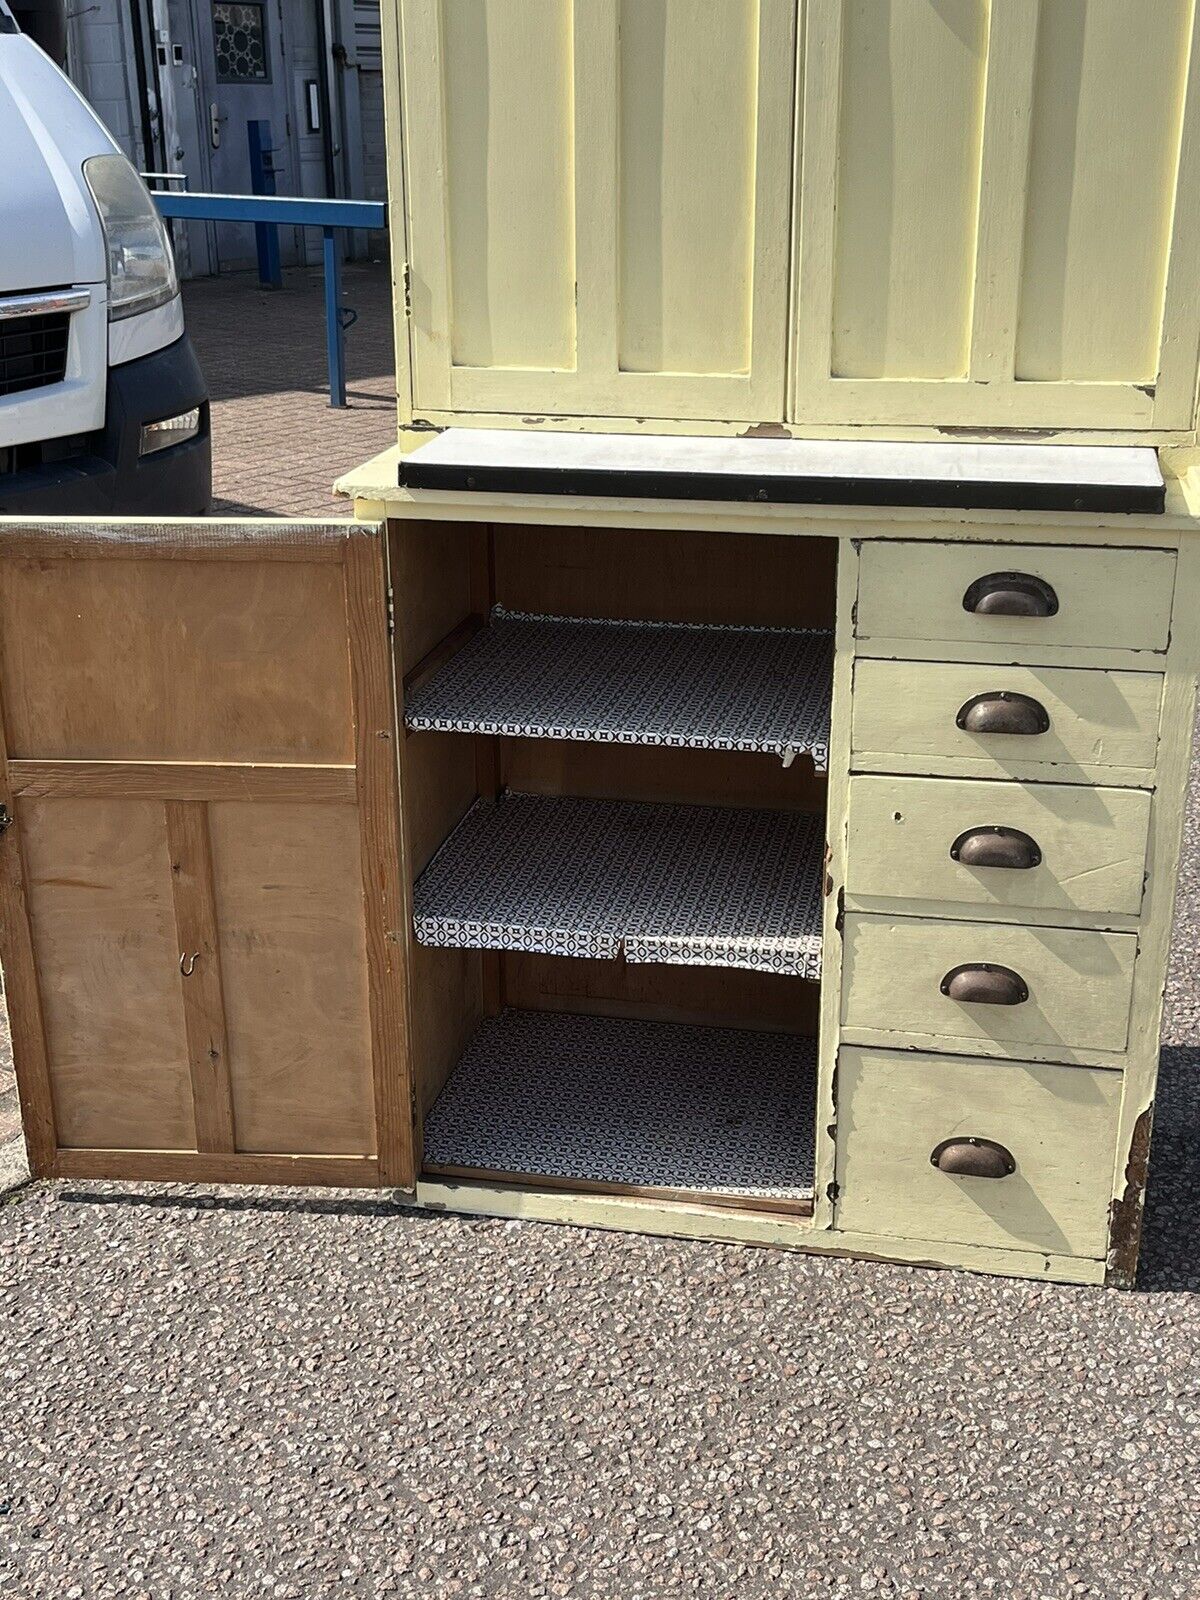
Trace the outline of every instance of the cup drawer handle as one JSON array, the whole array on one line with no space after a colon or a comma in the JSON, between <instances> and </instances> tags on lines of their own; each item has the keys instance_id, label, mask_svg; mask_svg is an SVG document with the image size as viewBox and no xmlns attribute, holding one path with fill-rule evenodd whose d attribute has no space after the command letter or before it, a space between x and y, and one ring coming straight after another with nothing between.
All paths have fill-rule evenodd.
<instances>
[{"instance_id":1,"label":"cup drawer handle","mask_svg":"<svg viewBox=\"0 0 1200 1600\"><path fill-rule=\"evenodd\" d=\"M1050 720L1045 708L1035 699L1019 692L1000 690L976 695L963 704L956 717L957 727L970 733L1027 736L1036 736L1049 730Z\"/></svg>"},{"instance_id":2,"label":"cup drawer handle","mask_svg":"<svg viewBox=\"0 0 1200 1600\"><path fill-rule=\"evenodd\" d=\"M940 1171L951 1175L998 1179L1011 1175L1016 1171L1015 1159L1006 1147L989 1139L972 1136L961 1136L944 1140L935 1147L930 1156L931 1163Z\"/></svg>"},{"instance_id":3,"label":"cup drawer handle","mask_svg":"<svg viewBox=\"0 0 1200 1600\"><path fill-rule=\"evenodd\" d=\"M969 585L963 596L963 606L966 611L979 615L1043 618L1055 615L1059 608L1058 598L1053 588L1043 579L1022 572L997 572L982 576Z\"/></svg>"},{"instance_id":4,"label":"cup drawer handle","mask_svg":"<svg viewBox=\"0 0 1200 1600\"><path fill-rule=\"evenodd\" d=\"M1012 1006L1024 1003L1029 997L1028 987L1018 973L1006 967L987 963L968 963L951 969L941 981L940 991L952 1000L964 1003Z\"/></svg>"},{"instance_id":5,"label":"cup drawer handle","mask_svg":"<svg viewBox=\"0 0 1200 1600\"><path fill-rule=\"evenodd\" d=\"M997 825L986 825L965 831L956 838L950 849L950 857L964 866L1024 870L1039 866L1042 860L1040 848L1032 837L1022 831Z\"/></svg>"}]
</instances>

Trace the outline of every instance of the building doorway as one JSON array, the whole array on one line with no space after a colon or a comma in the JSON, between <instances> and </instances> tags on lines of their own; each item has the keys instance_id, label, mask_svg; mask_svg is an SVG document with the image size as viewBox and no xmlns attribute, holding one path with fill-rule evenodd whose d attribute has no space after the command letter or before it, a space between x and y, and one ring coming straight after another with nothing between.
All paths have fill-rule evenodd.
<instances>
[{"instance_id":1,"label":"building doorway","mask_svg":"<svg viewBox=\"0 0 1200 1600\"><path fill-rule=\"evenodd\" d=\"M165 174L177 174L193 192L244 194L253 190L248 128L252 121L267 120L271 131L271 160L278 194L317 197L338 192L323 0L168 0L149 0ZM252 225L223 222L175 224L183 271L193 274L254 267L257 259ZM302 265L319 260L320 237L308 238L306 229L279 228L280 252L284 265Z\"/></svg>"}]
</instances>

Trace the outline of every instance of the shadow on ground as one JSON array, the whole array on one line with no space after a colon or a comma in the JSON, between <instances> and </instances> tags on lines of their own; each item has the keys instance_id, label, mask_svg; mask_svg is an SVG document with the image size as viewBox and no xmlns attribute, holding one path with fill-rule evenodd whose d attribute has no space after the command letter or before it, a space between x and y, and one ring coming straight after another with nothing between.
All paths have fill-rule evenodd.
<instances>
[{"instance_id":1,"label":"shadow on ground","mask_svg":"<svg viewBox=\"0 0 1200 1600\"><path fill-rule=\"evenodd\" d=\"M1138 1287L1139 1293L1200 1292L1200 1254L1195 1247L1200 1237L1200 1048L1170 1048L1163 1051ZM443 1214L414 1208L398 1197L252 1191L204 1193L191 1186L168 1192L75 1185L59 1190L60 1202L189 1211L203 1210L345 1217L403 1217L410 1225L429 1226L444 1220Z\"/></svg>"},{"instance_id":2,"label":"shadow on ground","mask_svg":"<svg viewBox=\"0 0 1200 1600\"><path fill-rule=\"evenodd\" d=\"M1161 1061L1151 1155L1150 1177L1138 1285L1144 1291L1200 1291L1200 1062L1200 1048L1164 1048Z\"/></svg>"}]
</instances>

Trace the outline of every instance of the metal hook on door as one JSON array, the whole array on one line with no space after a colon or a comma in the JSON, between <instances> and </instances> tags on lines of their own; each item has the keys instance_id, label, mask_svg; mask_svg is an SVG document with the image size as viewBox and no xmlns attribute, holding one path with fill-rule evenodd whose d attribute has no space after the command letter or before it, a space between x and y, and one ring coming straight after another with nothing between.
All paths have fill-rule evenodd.
<instances>
[{"instance_id":1,"label":"metal hook on door","mask_svg":"<svg viewBox=\"0 0 1200 1600\"><path fill-rule=\"evenodd\" d=\"M179 966L181 974L185 977L190 977L194 972L196 963L200 956L200 952L195 952L189 955L185 953L181 954Z\"/></svg>"}]
</instances>

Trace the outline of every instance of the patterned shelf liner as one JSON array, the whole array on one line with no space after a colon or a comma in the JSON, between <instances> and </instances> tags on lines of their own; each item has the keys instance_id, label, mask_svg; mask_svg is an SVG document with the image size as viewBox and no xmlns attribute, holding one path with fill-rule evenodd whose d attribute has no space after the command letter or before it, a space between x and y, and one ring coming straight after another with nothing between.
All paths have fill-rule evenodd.
<instances>
[{"instance_id":1,"label":"patterned shelf liner","mask_svg":"<svg viewBox=\"0 0 1200 1600\"><path fill-rule=\"evenodd\" d=\"M823 819L803 813L506 793L476 802L418 879L414 893L414 924L417 941L427 946L516 951L575 957L696 966L751 969L817 979L821 969L821 900Z\"/></svg>"},{"instance_id":2,"label":"patterned shelf liner","mask_svg":"<svg viewBox=\"0 0 1200 1600\"><path fill-rule=\"evenodd\" d=\"M689 624L577 619L512 612L496 607L487 626L409 696L405 720L409 729L778 754L788 766L798 754L810 754L818 772L828 768L833 635L827 632Z\"/></svg>"},{"instance_id":3,"label":"patterned shelf liner","mask_svg":"<svg viewBox=\"0 0 1200 1600\"><path fill-rule=\"evenodd\" d=\"M815 1041L797 1036L606 1017L508 1010L482 1023L424 1123L425 1165L592 1183L653 1187L704 1194L780 1200L812 1198L815 1131Z\"/></svg>"}]
</instances>

